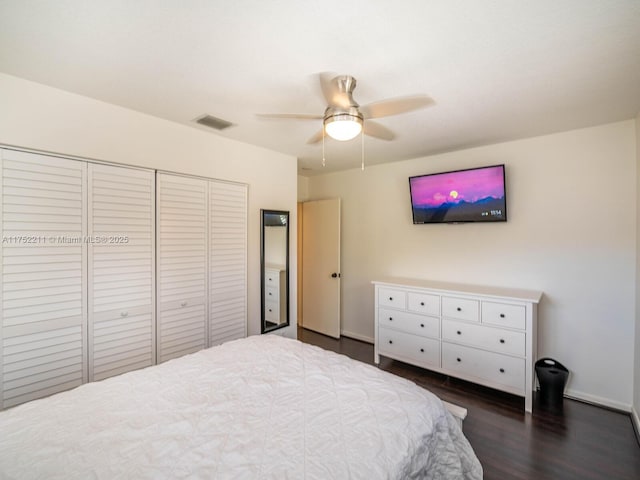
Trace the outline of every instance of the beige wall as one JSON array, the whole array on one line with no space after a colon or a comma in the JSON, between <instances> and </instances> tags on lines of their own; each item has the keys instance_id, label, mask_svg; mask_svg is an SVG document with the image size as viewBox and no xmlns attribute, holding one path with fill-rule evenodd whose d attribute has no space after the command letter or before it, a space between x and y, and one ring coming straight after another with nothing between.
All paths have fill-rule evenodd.
<instances>
[{"instance_id":1,"label":"beige wall","mask_svg":"<svg viewBox=\"0 0 640 480\"><path fill-rule=\"evenodd\" d=\"M247 183L249 188L248 233L248 298L249 334L255 334L260 332L260 209L290 210L291 214L291 305L292 325L285 334L296 337L296 289L297 161L292 157L227 139L219 135L199 130L77 95L6 75L0 73L0 144L10 145L87 158Z\"/></svg>"},{"instance_id":2,"label":"beige wall","mask_svg":"<svg viewBox=\"0 0 640 480\"><path fill-rule=\"evenodd\" d=\"M636 431L640 435L640 111L635 121L636 169L637 167L636 186L637 191L636 194L637 205L636 216L636 304L635 335L634 380L633 419L636 425Z\"/></svg>"},{"instance_id":3,"label":"beige wall","mask_svg":"<svg viewBox=\"0 0 640 480\"><path fill-rule=\"evenodd\" d=\"M342 197L342 328L344 335L373 338L373 288L370 282L383 275L438 279L448 281L536 289L545 292L539 311L540 335L538 354L558 359L572 371L567 392L577 397L629 410L632 402L635 307L636 221L636 179L635 122L629 121L371 167L309 178L309 199ZM413 225L409 199L408 176L498 163L506 163L508 214L507 223L446 225Z\"/></svg>"}]
</instances>

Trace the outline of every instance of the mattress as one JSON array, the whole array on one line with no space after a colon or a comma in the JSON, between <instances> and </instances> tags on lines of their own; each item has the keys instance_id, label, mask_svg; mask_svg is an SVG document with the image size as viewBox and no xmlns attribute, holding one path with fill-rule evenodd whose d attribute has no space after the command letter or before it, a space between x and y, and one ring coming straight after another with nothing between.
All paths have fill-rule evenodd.
<instances>
[{"instance_id":1,"label":"mattress","mask_svg":"<svg viewBox=\"0 0 640 480\"><path fill-rule=\"evenodd\" d=\"M0 478L15 479L319 479L482 479L482 468L460 427L435 395L409 381L347 357L273 334L244 338L154 366L76 388L0 412Z\"/></svg>"}]
</instances>

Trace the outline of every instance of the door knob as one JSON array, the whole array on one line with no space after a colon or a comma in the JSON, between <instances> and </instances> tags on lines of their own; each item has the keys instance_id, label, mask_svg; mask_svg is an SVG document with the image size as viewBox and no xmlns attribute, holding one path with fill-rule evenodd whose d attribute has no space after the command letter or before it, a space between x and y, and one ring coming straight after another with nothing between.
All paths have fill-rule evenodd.
<instances>
[{"instance_id":1,"label":"door knob","mask_svg":"<svg viewBox=\"0 0 640 480\"><path fill-rule=\"evenodd\" d=\"M339 278L340 276L340 274L335 272L331 274L331 278Z\"/></svg>"}]
</instances>

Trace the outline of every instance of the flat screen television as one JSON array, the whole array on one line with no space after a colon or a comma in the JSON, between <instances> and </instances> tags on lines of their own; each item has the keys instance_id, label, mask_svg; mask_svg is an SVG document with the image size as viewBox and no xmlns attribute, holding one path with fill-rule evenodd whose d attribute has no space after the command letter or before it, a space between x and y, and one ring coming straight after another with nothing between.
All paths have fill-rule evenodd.
<instances>
[{"instance_id":1,"label":"flat screen television","mask_svg":"<svg viewBox=\"0 0 640 480\"><path fill-rule=\"evenodd\" d=\"M505 165L490 166L415 176L409 178L410 193L414 224L445 223L489 222L502 222L507 220L507 212L505 182Z\"/></svg>"}]
</instances>

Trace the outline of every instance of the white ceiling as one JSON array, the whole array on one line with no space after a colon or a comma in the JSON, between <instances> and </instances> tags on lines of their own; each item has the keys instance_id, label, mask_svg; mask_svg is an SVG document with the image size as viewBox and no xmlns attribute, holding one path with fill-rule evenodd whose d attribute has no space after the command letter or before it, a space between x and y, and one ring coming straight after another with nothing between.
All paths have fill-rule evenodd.
<instances>
[{"instance_id":1,"label":"white ceiling","mask_svg":"<svg viewBox=\"0 0 640 480\"><path fill-rule=\"evenodd\" d=\"M353 75L359 81L353 96L360 105L387 98L415 94L428 94L437 104L427 109L377 120L398 135L392 142L365 137L366 164L375 164L633 118L640 112L640 0L322 0L0 0L0 71L146 113L226 137L296 156L303 176L360 166L361 141L326 141L326 168L321 167L322 145L307 146L306 142L321 126L321 121L272 120L256 119L255 113L297 113L322 114L325 107L316 78L319 71ZM236 124L220 133L195 124L193 120L206 113Z\"/></svg>"}]
</instances>

